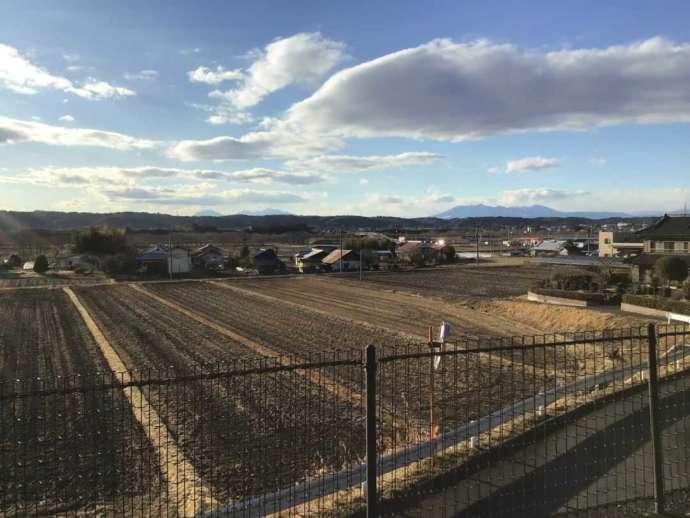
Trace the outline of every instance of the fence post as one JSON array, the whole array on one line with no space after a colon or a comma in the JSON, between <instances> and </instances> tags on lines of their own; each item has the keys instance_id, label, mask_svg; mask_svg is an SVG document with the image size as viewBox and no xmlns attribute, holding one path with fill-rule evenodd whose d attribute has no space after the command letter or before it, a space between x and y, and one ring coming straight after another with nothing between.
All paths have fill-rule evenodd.
<instances>
[{"instance_id":1,"label":"fence post","mask_svg":"<svg viewBox=\"0 0 690 518\"><path fill-rule=\"evenodd\" d=\"M377 514L377 446L376 442L377 438L376 417L376 384L377 368L376 347L373 345L368 345L366 349L366 459L367 468L366 481L367 518L376 518Z\"/></svg>"},{"instance_id":2,"label":"fence post","mask_svg":"<svg viewBox=\"0 0 690 518\"><path fill-rule=\"evenodd\" d=\"M659 420L658 403L657 362L657 339L656 326L651 323L648 326L648 354L649 358L648 362L649 372L648 379L649 409L650 429L652 441L652 448L654 464L654 483L655 511L658 515L664 513L665 504L664 493L663 456L661 441L661 432Z\"/></svg>"}]
</instances>

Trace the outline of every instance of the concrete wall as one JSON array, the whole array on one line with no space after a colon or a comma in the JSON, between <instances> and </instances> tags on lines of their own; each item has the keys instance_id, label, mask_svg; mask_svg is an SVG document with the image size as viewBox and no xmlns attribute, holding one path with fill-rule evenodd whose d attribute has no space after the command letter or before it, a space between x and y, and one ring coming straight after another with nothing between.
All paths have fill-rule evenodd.
<instances>
[{"instance_id":1,"label":"concrete wall","mask_svg":"<svg viewBox=\"0 0 690 518\"><path fill-rule=\"evenodd\" d=\"M536 293L530 291L527 295L529 301L549 304L569 306L576 307L587 307L592 304L585 300L578 300L569 298L549 296Z\"/></svg>"},{"instance_id":2,"label":"concrete wall","mask_svg":"<svg viewBox=\"0 0 690 518\"><path fill-rule=\"evenodd\" d=\"M632 304L622 303L620 308L622 312L634 313L645 316L665 318L667 313L665 310L661 310Z\"/></svg>"}]
</instances>

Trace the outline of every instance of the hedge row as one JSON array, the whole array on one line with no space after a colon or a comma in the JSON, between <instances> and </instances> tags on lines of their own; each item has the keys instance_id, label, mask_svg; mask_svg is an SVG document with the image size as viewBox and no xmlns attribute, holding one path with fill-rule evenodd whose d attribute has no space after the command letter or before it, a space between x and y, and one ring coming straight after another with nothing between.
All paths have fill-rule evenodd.
<instances>
[{"instance_id":1,"label":"hedge row","mask_svg":"<svg viewBox=\"0 0 690 518\"><path fill-rule=\"evenodd\" d=\"M645 307L682 314L690 315L690 302L673 300L666 298L650 296L625 294L621 302Z\"/></svg>"},{"instance_id":2,"label":"hedge row","mask_svg":"<svg viewBox=\"0 0 690 518\"><path fill-rule=\"evenodd\" d=\"M585 292L568 290L564 290L544 288L534 288L529 291L542 295L565 298L570 299L591 302L597 304L614 304L619 302L619 298L618 295L612 293L594 292Z\"/></svg>"}]
</instances>

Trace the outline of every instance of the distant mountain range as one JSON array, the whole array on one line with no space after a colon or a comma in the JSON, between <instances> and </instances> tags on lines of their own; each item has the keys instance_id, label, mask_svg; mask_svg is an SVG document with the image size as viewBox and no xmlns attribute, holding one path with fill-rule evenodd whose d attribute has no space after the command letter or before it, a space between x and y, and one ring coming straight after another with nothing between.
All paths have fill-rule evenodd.
<instances>
[{"instance_id":1,"label":"distant mountain range","mask_svg":"<svg viewBox=\"0 0 690 518\"><path fill-rule=\"evenodd\" d=\"M205 210L199 211L194 214L194 217L219 217L223 216L223 214L217 211L210 209Z\"/></svg>"},{"instance_id":2,"label":"distant mountain range","mask_svg":"<svg viewBox=\"0 0 690 518\"><path fill-rule=\"evenodd\" d=\"M571 212L559 211L543 205L519 206L512 207L498 206L492 206L481 204L476 205L459 205L434 216L443 219L465 218L488 217L534 218L544 218L569 217L593 219L601 219L623 217L630 217L629 214L618 212Z\"/></svg>"},{"instance_id":3,"label":"distant mountain range","mask_svg":"<svg viewBox=\"0 0 690 518\"><path fill-rule=\"evenodd\" d=\"M266 209L252 210L246 210L236 213L237 215L256 216L268 216L281 215L288 216L293 214L291 213L280 209L264 208Z\"/></svg>"}]
</instances>

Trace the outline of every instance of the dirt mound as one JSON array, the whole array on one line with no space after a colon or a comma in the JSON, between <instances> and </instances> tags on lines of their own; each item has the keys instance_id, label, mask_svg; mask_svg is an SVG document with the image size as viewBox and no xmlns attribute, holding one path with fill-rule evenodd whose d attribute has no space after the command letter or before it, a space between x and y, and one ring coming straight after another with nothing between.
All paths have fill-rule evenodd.
<instances>
[{"instance_id":1,"label":"dirt mound","mask_svg":"<svg viewBox=\"0 0 690 518\"><path fill-rule=\"evenodd\" d=\"M611 313L600 310L549 305L517 300L498 300L491 302L482 302L476 309L500 314L522 323L535 327L545 332L597 330L615 328L639 326L645 324L645 320L625 315Z\"/></svg>"}]
</instances>

